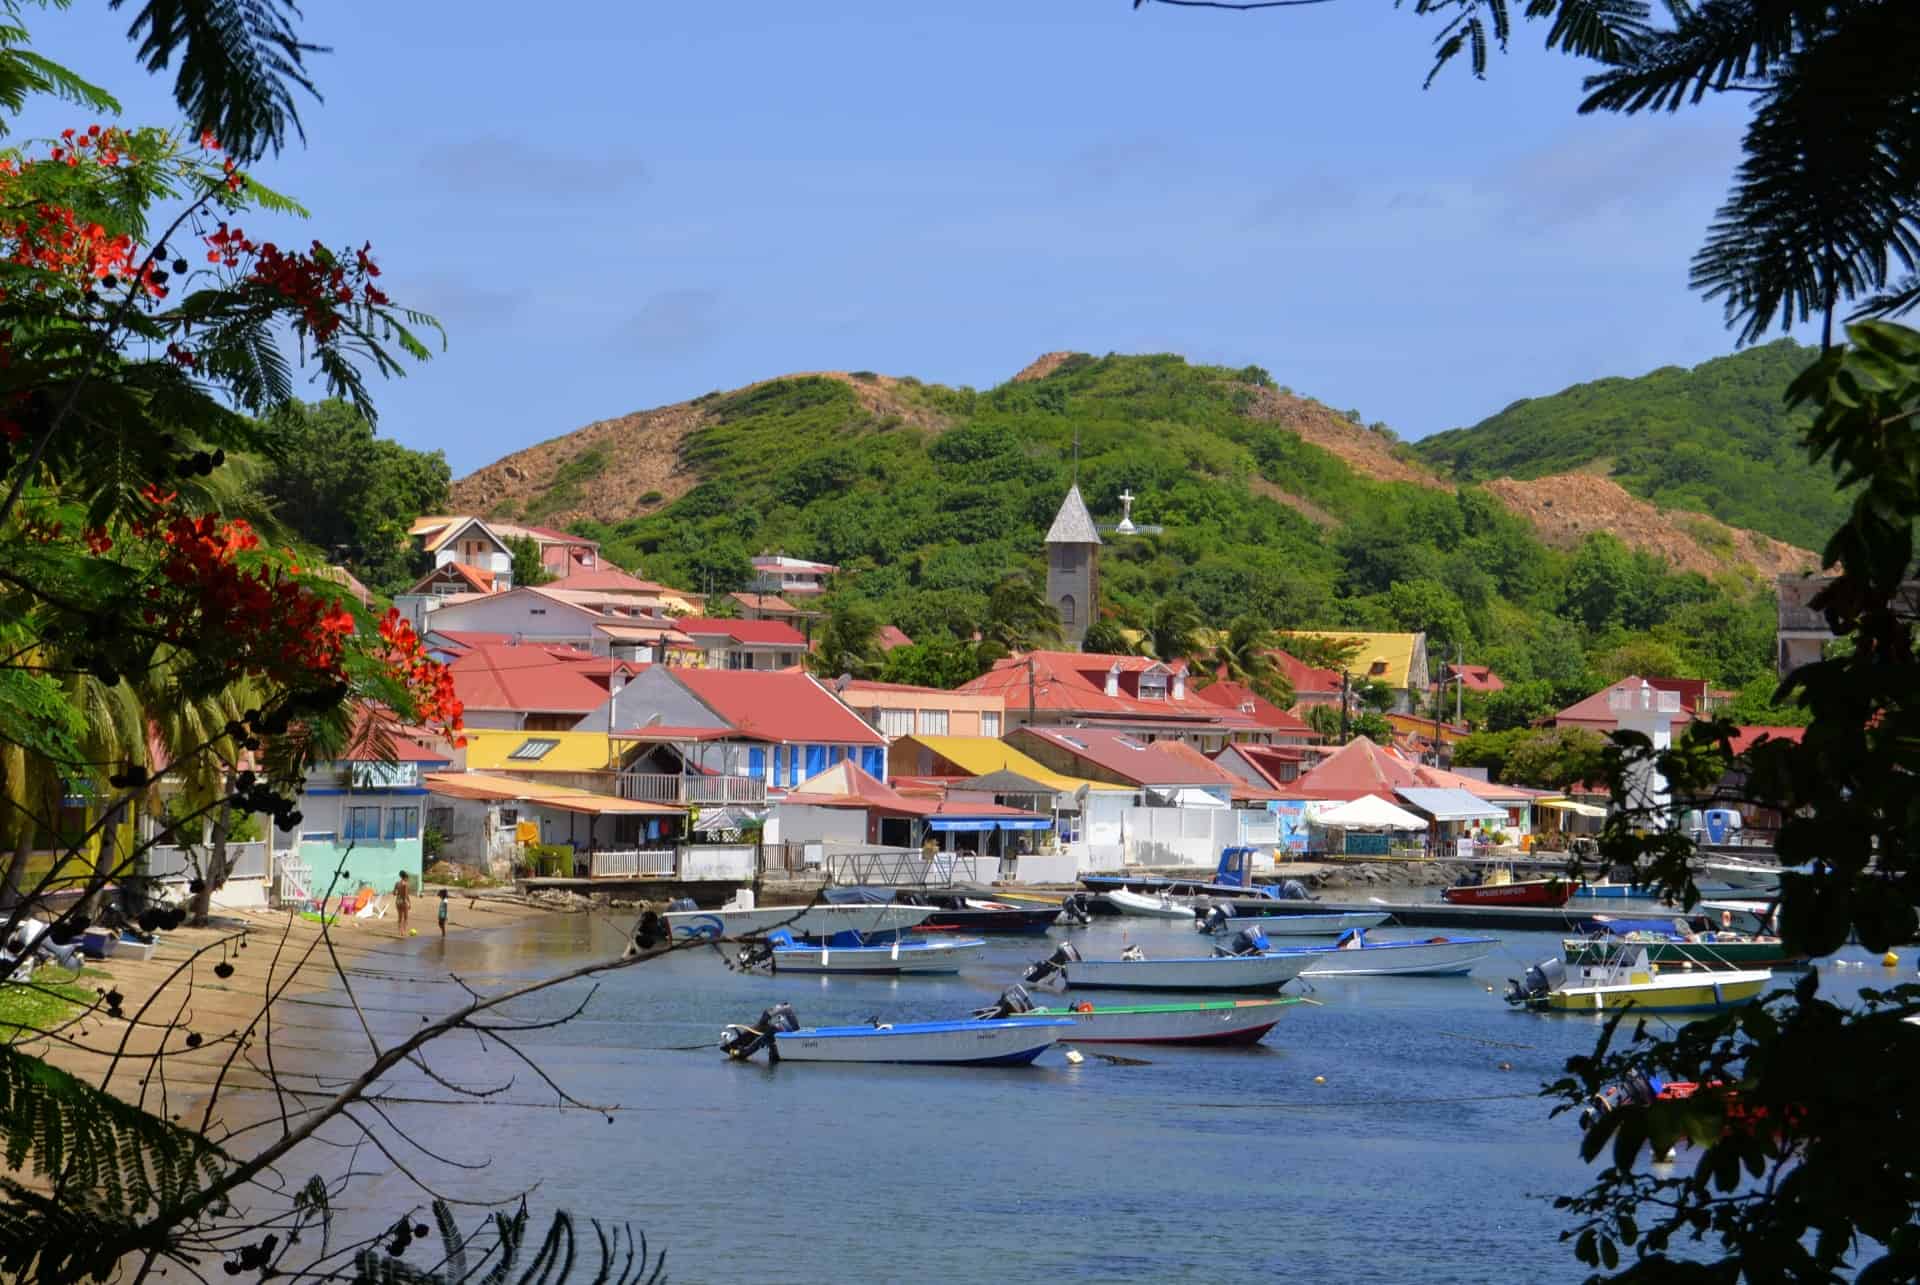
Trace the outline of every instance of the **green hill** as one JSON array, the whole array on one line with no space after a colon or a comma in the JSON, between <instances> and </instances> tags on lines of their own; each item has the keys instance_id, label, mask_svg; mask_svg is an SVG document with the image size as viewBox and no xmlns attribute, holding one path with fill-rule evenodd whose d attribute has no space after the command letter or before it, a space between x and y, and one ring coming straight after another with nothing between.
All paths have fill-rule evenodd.
<instances>
[{"instance_id":1,"label":"green hill","mask_svg":"<svg viewBox=\"0 0 1920 1285\"><path fill-rule=\"evenodd\" d=\"M1386 432L1275 387L1264 371L1194 366L1175 356L1051 357L1020 378L985 393L857 372L780 379L594 425L520 452L456 484L453 503L509 515L540 514L600 539L610 561L698 591L741 587L751 554L775 550L844 566L836 597L862 601L921 641L968 637L982 622L992 587L1011 571L1043 577L1043 535L1075 473L1097 519L1118 519L1122 490L1136 494L1135 521L1164 525L1164 534L1112 540L1102 554L1102 608L1129 624L1172 595L1188 596L1215 625L1249 613L1275 626L1419 630L1531 688L1536 702L1585 691L1619 665L1703 675L1735 687L1761 681L1771 672L1771 596L1735 575L1676 574L1657 557L1596 534L1570 549L1547 548L1529 523L1483 489L1444 484Z\"/></svg>"},{"instance_id":2,"label":"green hill","mask_svg":"<svg viewBox=\"0 0 1920 1285\"><path fill-rule=\"evenodd\" d=\"M1508 476L1525 479L1579 470L1607 471L1628 491L1663 507L1693 510L1811 549L1820 549L1843 517L1845 504L1827 470L1809 465L1797 440L1802 418L1788 413L1781 398L1791 379L1810 362L1817 351L1785 339L1691 368L1665 367L1636 378L1610 378L1577 385L1554 395L1520 401L1475 426L1431 435L1415 445L1420 458L1462 482Z\"/></svg>"}]
</instances>

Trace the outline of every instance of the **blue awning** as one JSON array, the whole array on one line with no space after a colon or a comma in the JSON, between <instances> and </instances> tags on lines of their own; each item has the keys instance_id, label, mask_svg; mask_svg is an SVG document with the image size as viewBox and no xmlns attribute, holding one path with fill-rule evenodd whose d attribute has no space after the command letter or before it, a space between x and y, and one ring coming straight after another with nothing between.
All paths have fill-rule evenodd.
<instances>
[{"instance_id":1,"label":"blue awning","mask_svg":"<svg viewBox=\"0 0 1920 1285\"><path fill-rule=\"evenodd\" d=\"M1040 818L1002 817L963 817L944 816L931 818L928 823L929 829L936 832L1008 830L1042 830L1051 829L1053 824L1051 820Z\"/></svg>"}]
</instances>

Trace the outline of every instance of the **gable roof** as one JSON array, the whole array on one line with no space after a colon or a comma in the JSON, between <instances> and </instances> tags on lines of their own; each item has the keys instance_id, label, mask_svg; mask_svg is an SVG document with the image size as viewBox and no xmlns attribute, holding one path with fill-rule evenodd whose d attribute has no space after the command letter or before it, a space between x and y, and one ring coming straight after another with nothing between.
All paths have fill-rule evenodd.
<instances>
[{"instance_id":1,"label":"gable roof","mask_svg":"<svg viewBox=\"0 0 1920 1285\"><path fill-rule=\"evenodd\" d=\"M1362 734L1335 751L1314 768L1302 774L1290 787L1297 795L1310 798L1349 800L1371 794L1390 798L1398 788L1418 788L1422 783L1415 773L1413 765L1393 751L1383 748Z\"/></svg>"},{"instance_id":2,"label":"gable roof","mask_svg":"<svg viewBox=\"0 0 1920 1285\"><path fill-rule=\"evenodd\" d=\"M499 801L521 801L544 807L590 815L635 815L686 816L685 808L630 799L580 789L474 772L428 774L425 782L430 793L442 797Z\"/></svg>"},{"instance_id":3,"label":"gable roof","mask_svg":"<svg viewBox=\"0 0 1920 1285\"><path fill-rule=\"evenodd\" d=\"M1337 670L1309 665L1283 650L1276 649L1268 653L1285 675L1297 696L1338 694L1342 688L1341 675Z\"/></svg>"},{"instance_id":4,"label":"gable roof","mask_svg":"<svg viewBox=\"0 0 1920 1285\"><path fill-rule=\"evenodd\" d=\"M1097 791L1123 790L1128 787L1089 780L1054 771L1002 740L994 738L915 734L899 738L894 742L893 755L896 762L904 766L906 755L916 748L923 748L937 757L953 764L970 777L980 777L1001 772L1010 772L1058 792L1073 793L1084 787Z\"/></svg>"},{"instance_id":5,"label":"gable roof","mask_svg":"<svg viewBox=\"0 0 1920 1285\"><path fill-rule=\"evenodd\" d=\"M807 645L804 636L784 621L689 617L680 617L674 624L683 633L693 637L726 637L745 645L776 645L803 648Z\"/></svg>"},{"instance_id":6,"label":"gable roof","mask_svg":"<svg viewBox=\"0 0 1920 1285\"><path fill-rule=\"evenodd\" d=\"M1387 683L1390 687L1403 689L1408 686L1413 657L1422 634L1339 630L1278 630L1281 638L1317 638L1337 642L1359 642L1358 649L1347 662L1349 674L1361 679L1374 678Z\"/></svg>"},{"instance_id":7,"label":"gable roof","mask_svg":"<svg viewBox=\"0 0 1920 1285\"><path fill-rule=\"evenodd\" d=\"M1680 710L1673 721L1678 725L1694 718L1695 708L1680 684L1694 681L1703 692L1705 684L1697 680L1643 679L1636 675L1631 675L1557 712L1553 721L1585 725L1617 726L1618 714L1612 709L1609 698L1611 692L1636 688L1643 683L1656 690L1675 692L1680 698Z\"/></svg>"},{"instance_id":8,"label":"gable roof","mask_svg":"<svg viewBox=\"0 0 1920 1285\"><path fill-rule=\"evenodd\" d=\"M600 707L608 698L607 678L616 668L635 673L645 666L596 656L567 647L537 644L483 643L471 646L448 665L457 695L467 709L586 714Z\"/></svg>"},{"instance_id":9,"label":"gable roof","mask_svg":"<svg viewBox=\"0 0 1920 1285\"><path fill-rule=\"evenodd\" d=\"M1288 766L1298 769L1308 760L1309 752L1298 747L1281 747L1242 743L1236 743L1226 747L1215 757L1215 761L1228 754L1236 754L1264 782L1267 788L1277 791L1290 790L1293 784L1282 777L1281 769Z\"/></svg>"},{"instance_id":10,"label":"gable roof","mask_svg":"<svg viewBox=\"0 0 1920 1285\"><path fill-rule=\"evenodd\" d=\"M471 592L490 593L494 591L495 582L493 573L464 563L452 562L434 567L412 585L408 592L417 594L427 592L427 587L437 580L453 578L468 586Z\"/></svg>"},{"instance_id":11,"label":"gable roof","mask_svg":"<svg viewBox=\"0 0 1920 1285\"><path fill-rule=\"evenodd\" d=\"M1239 709L1200 698L1190 683L1180 699L1174 696L1170 677L1165 698L1142 698L1137 695L1142 675L1158 672L1170 675L1184 670L1184 661L1167 665L1151 658L1061 651L1035 651L997 661L989 671L958 687L959 691L1001 694L1009 710L1024 710L1030 702L1035 709L1079 715L1092 722L1142 722L1194 724L1224 730L1264 730L1266 725ZM1105 692L1107 675L1117 669L1116 696Z\"/></svg>"},{"instance_id":12,"label":"gable roof","mask_svg":"<svg viewBox=\"0 0 1920 1285\"><path fill-rule=\"evenodd\" d=\"M1465 690L1489 693L1505 690L1505 683L1488 666L1464 665L1450 665L1449 670L1460 678L1460 684Z\"/></svg>"},{"instance_id":13,"label":"gable roof","mask_svg":"<svg viewBox=\"0 0 1920 1285\"><path fill-rule=\"evenodd\" d=\"M740 735L768 741L886 746L887 741L804 671L742 670L690 668L665 671Z\"/></svg>"},{"instance_id":14,"label":"gable roof","mask_svg":"<svg viewBox=\"0 0 1920 1285\"><path fill-rule=\"evenodd\" d=\"M737 591L726 596L746 609L782 615L800 615L800 610L777 595Z\"/></svg>"},{"instance_id":15,"label":"gable roof","mask_svg":"<svg viewBox=\"0 0 1920 1285\"><path fill-rule=\"evenodd\" d=\"M1101 545L1102 541L1077 485L1071 486L1046 535L1045 542L1049 544L1080 544Z\"/></svg>"},{"instance_id":16,"label":"gable roof","mask_svg":"<svg viewBox=\"0 0 1920 1285\"><path fill-rule=\"evenodd\" d=\"M1245 783L1203 757L1178 742L1145 742L1118 730L1080 727L1064 728L1027 726L1012 734L1017 737L1031 736L1125 780L1144 786L1194 786L1231 788Z\"/></svg>"},{"instance_id":17,"label":"gable roof","mask_svg":"<svg viewBox=\"0 0 1920 1285\"><path fill-rule=\"evenodd\" d=\"M1202 701L1238 710L1270 730L1304 738L1318 739L1318 735L1309 724L1274 705L1245 684L1222 680L1197 689L1195 695Z\"/></svg>"},{"instance_id":18,"label":"gable roof","mask_svg":"<svg viewBox=\"0 0 1920 1285\"><path fill-rule=\"evenodd\" d=\"M503 552L509 552L503 538L478 517L466 515L421 517L410 526L409 534L424 537L423 544L426 551L436 552L471 527L476 527Z\"/></svg>"},{"instance_id":19,"label":"gable roof","mask_svg":"<svg viewBox=\"0 0 1920 1285\"><path fill-rule=\"evenodd\" d=\"M883 651L889 651L899 647L914 645L914 640L897 626L889 624L881 627L875 639L877 647Z\"/></svg>"},{"instance_id":20,"label":"gable roof","mask_svg":"<svg viewBox=\"0 0 1920 1285\"><path fill-rule=\"evenodd\" d=\"M575 568L566 575L546 582L540 587L554 590L599 591L611 590L656 595L664 586L632 575L613 566L602 566L593 569Z\"/></svg>"}]
</instances>

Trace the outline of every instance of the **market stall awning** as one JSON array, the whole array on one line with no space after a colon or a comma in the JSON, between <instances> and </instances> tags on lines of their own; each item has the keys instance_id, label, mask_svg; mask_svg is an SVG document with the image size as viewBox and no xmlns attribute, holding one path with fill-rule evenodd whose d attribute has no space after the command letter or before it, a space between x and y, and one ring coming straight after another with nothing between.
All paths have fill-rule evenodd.
<instances>
[{"instance_id":1,"label":"market stall awning","mask_svg":"<svg viewBox=\"0 0 1920 1285\"><path fill-rule=\"evenodd\" d=\"M1568 799L1538 799L1534 805L1538 807L1566 811L1582 817L1603 818L1608 815L1607 808Z\"/></svg>"},{"instance_id":2,"label":"market stall awning","mask_svg":"<svg viewBox=\"0 0 1920 1285\"><path fill-rule=\"evenodd\" d=\"M1051 829L1054 823L1051 819L1030 815L1019 816L997 815L986 816L959 815L955 816L936 816L929 819L928 828L937 832L1002 830L1017 831L1034 831Z\"/></svg>"},{"instance_id":3,"label":"market stall awning","mask_svg":"<svg viewBox=\"0 0 1920 1285\"><path fill-rule=\"evenodd\" d=\"M1427 829L1428 821L1374 794L1322 810L1314 818L1314 823L1327 828L1373 830L1377 829L1422 830Z\"/></svg>"},{"instance_id":4,"label":"market stall awning","mask_svg":"<svg viewBox=\"0 0 1920 1285\"><path fill-rule=\"evenodd\" d=\"M1395 791L1397 796L1412 807L1438 821L1446 822L1485 819L1504 819L1507 814L1505 809L1494 806L1462 789L1403 787Z\"/></svg>"}]
</instances>

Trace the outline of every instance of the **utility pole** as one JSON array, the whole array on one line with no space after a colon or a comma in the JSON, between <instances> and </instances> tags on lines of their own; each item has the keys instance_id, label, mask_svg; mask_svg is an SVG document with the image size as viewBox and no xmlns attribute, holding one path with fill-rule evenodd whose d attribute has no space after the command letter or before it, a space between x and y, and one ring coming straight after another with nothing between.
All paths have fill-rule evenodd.
<instances>
[{"instance_id":1,"label":"utility pole","mask_svg":"<svg viewBox=\"0 0 1920 1285\"><path fill-rule=\"evenodd\" d=\"M1350 675L1343 667L1341 675L1340 728L1340 740L1343 745L1349 741L1349 699Z\"/></svg>"},{"instance_id":2,"label":"utility pole","mask_svg":"<svg viewBox=\"0 0 1920 1285\"><path fill-rule=\"evenodd\" d=\"M1027 676L1028 702L1028 727L1034 726L1036 722L1036 683L1033 657L1031 651L1026 659L1025 665Z\"/></svg>"}]
</instances>

